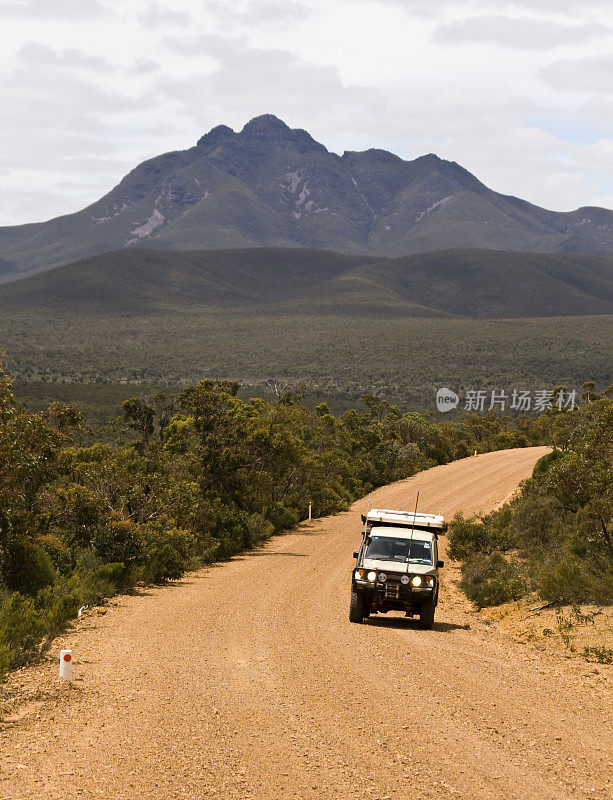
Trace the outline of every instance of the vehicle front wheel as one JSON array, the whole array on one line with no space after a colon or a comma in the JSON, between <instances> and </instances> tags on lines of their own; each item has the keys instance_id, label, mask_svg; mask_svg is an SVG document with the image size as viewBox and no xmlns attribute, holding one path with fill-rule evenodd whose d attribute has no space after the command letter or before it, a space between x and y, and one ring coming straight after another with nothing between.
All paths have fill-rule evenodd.
<instances>
[{"instance_id":1,"label":"vehicle front wheel","mask_svg":"<svg viewBox=\"0 0 613 800\"><path fill-rule=\"evenodd\" d=\"M361 623L365 615L363 595L352 589L351 595L351 599L349 617L350 622L355 623Z\"/></svg>"},{"instance_id":2,"label":"vehicle front wheel","mask_svg":"<svg viewBox=\"0 0 613 800\"><path fill-rule=\"evenodd\" d=\"M432 629L434 623L435 607L433 600L431 600L421 605L419 612L419 629Z\"/></svg>"}]
</instances>

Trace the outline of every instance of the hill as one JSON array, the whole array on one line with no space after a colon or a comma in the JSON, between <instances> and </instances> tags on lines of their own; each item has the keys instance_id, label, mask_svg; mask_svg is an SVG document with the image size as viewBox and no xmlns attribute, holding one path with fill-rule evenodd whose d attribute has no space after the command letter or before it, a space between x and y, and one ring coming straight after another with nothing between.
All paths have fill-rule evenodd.
<instances>
[{"instance_id":1,"label":"hill","mask_svg":"<svg viewBox=\"0 0 613 800\"><path fill-rule=\"evenodd\" d=\"M326 251L290 248L257 248L253 249L180 252L131 249L100 255L0 286L0 311L43 309L83 314L182 312L198 309L246 309L256 307L290 314L298 309L314 314L335 312L400 316L429 316L452 315L476 318L506 318L605 314L613 312L613 257L532 254L478 250L444 251L394 258L343 255Z\"/></svg>"},{"instance_id":2,"label":"hill","mask_svg":"<svg viewBox=\"0 0 613 800\"><path fill-rule=\"evenodd\" d=\"M108 194L84 210L42 223L0 228L0 277L47 268L116 249L145 246L171 250L264 247L324 248L350 254L396 256L443 249L476 248L530 252L613 254L613 212L599 208L583 208L567 213L553 212L489 189L463 167L430 154L407 162L384 150L333 154L303 130L293 130L271 114L250 121L239 133L223 125L213 129L188 150L163 154L138 165Z\"/></svg>"}]
</instances>

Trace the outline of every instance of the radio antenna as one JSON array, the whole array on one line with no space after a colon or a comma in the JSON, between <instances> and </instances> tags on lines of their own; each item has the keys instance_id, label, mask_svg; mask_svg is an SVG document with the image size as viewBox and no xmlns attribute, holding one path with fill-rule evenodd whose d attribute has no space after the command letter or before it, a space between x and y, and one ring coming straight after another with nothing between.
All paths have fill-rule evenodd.
<instances>
[{"instance_id":1,"label":"radio antenna","mask_svg":"<svg viewBox=\"0 0 613 800\"><path fill-rule=\"evenodd\" d=\"M414 529L415 523L415 519L417 511L419 496L419 491L417 494L415 506L414 515L411 530L411 541L413 538Z\"/></svg>"}]
</instances>

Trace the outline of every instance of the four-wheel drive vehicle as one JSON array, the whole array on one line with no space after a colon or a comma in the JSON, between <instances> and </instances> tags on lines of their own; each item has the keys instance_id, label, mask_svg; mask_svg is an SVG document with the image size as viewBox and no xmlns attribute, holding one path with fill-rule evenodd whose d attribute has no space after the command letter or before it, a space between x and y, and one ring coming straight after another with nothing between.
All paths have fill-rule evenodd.
<instances>
[{"instance_id":1,"label":"four-wheel drive vehicle","mask_svg":"<svg viewBox=\"0 0 613 800\"><path fill-rule=\"evenodd\" d=\"M438 536L446 532L447 527L442 516L384 509L373 509L361 518L364 522L363 539L359 552L354 553L356 563L352 573L351 601L349 618L351 622L360 623L372 613L402 610L409 616L419 615L419 628L429 629L433 626L435 609L438 601L439 583L438 571L444 564L438 560Z\"/></svg>"}]
</instances>

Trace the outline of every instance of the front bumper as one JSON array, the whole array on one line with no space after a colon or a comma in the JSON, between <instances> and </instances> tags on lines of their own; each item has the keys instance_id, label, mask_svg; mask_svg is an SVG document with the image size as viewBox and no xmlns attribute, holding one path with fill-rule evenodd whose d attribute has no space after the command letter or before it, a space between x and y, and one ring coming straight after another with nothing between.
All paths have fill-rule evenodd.
<instances>
[{"instance_id":1,"label":"front bumper","mask_svg":"<svg viewBox=\"0 0 613 800\"><path fill-rule=\"evenodd\" d=\"M398 580L389 577L386 581L382 583L378 581L359 580L353 576L353 584L357 590L381 600L394 600L402 602L409 602L413 600L423 600L433 596L436 590L437 581L435 577L432 586L413 586L411 582L407 584L403 584Z\"/></svg>"}]
</instances>

